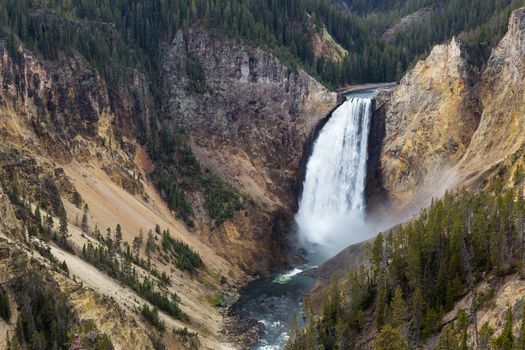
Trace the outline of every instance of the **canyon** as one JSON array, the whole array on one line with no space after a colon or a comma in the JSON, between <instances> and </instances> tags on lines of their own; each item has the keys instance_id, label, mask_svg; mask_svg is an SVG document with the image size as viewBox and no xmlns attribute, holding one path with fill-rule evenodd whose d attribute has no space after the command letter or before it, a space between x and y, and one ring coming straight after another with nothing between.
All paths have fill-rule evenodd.
<instances>
[{"instance_id":1,"label":"canyon","mask_svg":"<svg viewBox=\"0 0 525 350\"><path fill-rule=\"evenodd\" d=\"M147 265L132 263L140 277L163 274L171 281L160 290L178 295L180 308L188 320L176 319L161 310L160 317L170 329L161 337L168 348L242 349L255 340L238 332L240 320L227 311L247 283L284 267L303 263L303 252L296 242L294 217L302 194L306 167L316 138L344 99L299 67L286 64L269 50L217 33L198 23L177 31L160 49L158 86L151 82L144 64L131 67L126 86L117 86L97 71L79 53L61 54L57 61L49 61L18 40L15 52L0 40L0 237L1 281L12 281L26 269L49 271L50 284L68 295L78 318L93 320L98 330L109 335L115 349L155 348L154 332L138 311L144 304L153 305L136 291L83 259L83 246L105 244L95 233L122 229L123 246L132 247L136 239L151 232L153 252L141 245L138 256L147 257ZM471 63L469 47L457 37L434 47L426 59L419 61L393 88L383 90L371 101L370 132L368 136L365 193L368 218L394 225L413 218L436 197L463 187L476 191L485 189L490 179L498 177L508 184L516 182L513 174L524 161L525 8L511 14L507 33L481 67ZM331 275L362 263L368 248L366 243L350 246L313 272L319 281L310 296L313 304L319 306ZM52 241L45 242L29 234L37 210L54 221L55 232L65 214L71 251ZM163 248L164 230L198 254L204 264L195 272L179 269ZM167 190L161 189L153 174L162 162L168 162L177 188L192 208L189 219L183 217ZM231 216L216 220L208 204L216 188L225 188L239 201ZM318 55L340 60L348 54L324 28L315 38ZM524 284L515 276L509 276L495 293L515 305ZM145 137L161 143L164 134L172 136L176 156L163 158L158 148L149 149ZM0 320L0 349L5 349L16 328L16 322ZM506 304L499 302L493 308L480 311L481 319L497 320ZM12 315L18 315L14 293L9 289ZM185 174L183 162L194 163L199 170ZM153 113L156 98L162 100L160 111ZM55 260L68 266L68 274L59 269ZM445 317L455 319L458 308ZM468 295L457 304L469 304ZM218 176L213 189L208 182ZM86 212L87 230L81 221Z\"/></svg>"}]
</instances>

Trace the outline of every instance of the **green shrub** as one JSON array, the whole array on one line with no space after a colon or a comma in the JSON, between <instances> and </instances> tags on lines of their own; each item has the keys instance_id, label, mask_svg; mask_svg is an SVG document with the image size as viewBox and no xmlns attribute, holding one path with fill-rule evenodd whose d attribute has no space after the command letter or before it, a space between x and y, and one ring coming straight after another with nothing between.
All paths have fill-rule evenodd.
<instances>
[{"instance_id":1,"label":"green shrub","mask_svg":"<svg viewBox=\"0 0 525 350\"><path fill-rule=\"evenodd\" d=\"M198 268L202 267L203 265L202 259L201 259L199 254L193 250L185 243L177 239L173 238L168 229L162 233L162 246L165 251L169 251L175 256L177 260L176 264L177 268L191 272Z\"/></svg>"},{"instance_id":2,"label":"green shrub","mask_svg":"<svg viewBox=\"0 0 525 350\"><path fill-rule=\"evenodd\" d=\"M225 182L215 174L210 174L203 180L203 186L205 191L206 197L205 205L208 210L211 217L219 224L228 219L232 218L237 210L241 208L242 203L240 194L229 184Z\"/></svg>"},{"instance_id":3,"label":"green shrub","mask_svg":"<svg viewBox=\"0 0 525 350\"><path fill-rule=\"evenodd\" d=\"M107 334L101 333L97 330L96 325L93 320L90 320L83 322L77 327L76 331L76 335L72 336L72 343L76 337L84 349L89 350L114 350L114 348L110 338Z\"/></svg>"},{"instance_id":4,"label":"green shrub","mask_svg":"<svg viewBox=\"0 0 525 350\"><path fill-rule=\"evenodd\" d=\"M158 309L154 307L154 308L150 309L148 305L144 304L141 308L140 312L143 317L160 332L164 332L165 330L165 325L164 321L161 320L159 316Z\"/></svg>"}]
</instances>

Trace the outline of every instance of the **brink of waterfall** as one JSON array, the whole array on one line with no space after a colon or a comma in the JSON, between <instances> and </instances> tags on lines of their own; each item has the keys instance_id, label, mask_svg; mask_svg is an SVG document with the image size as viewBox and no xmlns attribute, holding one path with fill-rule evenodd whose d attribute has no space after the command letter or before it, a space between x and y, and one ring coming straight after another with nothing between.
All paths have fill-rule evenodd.
<instances>
[{"instance_id":1,"label":"brink of waterfall","mask_svg":"<svg viewBox=\"0 0 525 350\"><path fill-rule=\"evenodd\" d=\"M368 137L370 126L372 93L349 96L340 107L335 110L315 141L312 154L308 160L302 194L296 219L300 236L306 242L321 246L325 253L334 254L349 244L364 240L367 236L365 221L366 207L365 189L367 168L368 148Z\"/></svg>"}]
</instances>

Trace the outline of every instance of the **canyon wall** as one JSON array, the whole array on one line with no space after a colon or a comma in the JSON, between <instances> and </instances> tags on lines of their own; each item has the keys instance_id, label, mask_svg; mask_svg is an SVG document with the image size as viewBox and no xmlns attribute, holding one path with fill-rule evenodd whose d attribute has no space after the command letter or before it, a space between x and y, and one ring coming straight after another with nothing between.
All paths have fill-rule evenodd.
<instances>
[{"instance_id":1,"label":"canyon wall","mask_svg":"<svg viewBox=\"0 0 525 350\"><path fill-rule=\"evenodd\" d=\"M492 52L482 76L480 87L480 92L482 111L480 123L464 156L458 166L458 170L466 179L478 176L512 155L522 148L525 140L525 87L523 83L525 79L525 9L519 9L512 13L506 35Z\"/></svg>"},{"instance_id":2,"label":"canyon wall","mask_svg":"<svg viewBox=\"0 0 525 350\"><path fill-rule=\"evenodd\" d=\"M514 155L521 149L524 142L524 90L522 82L525 77L524 61L525 23L524 16L525 10L520 9L512 12L507 34L495 48L482 70L469 64L469 48L458 39L454 38L449 43L436 46L425 60L420 61L403 78L393 91L380 94L376 100L377 107L374 116L378 124L378 134L372 134L368 187L371 208L381 207L380 202L386 202L386 210L392 213L406 212L414 214L433 197L441 196L445 190L465 186L476 186L495 171L500 163Z\"/></svg>"},{"instance_id":3,"label":"canyon wall","mask_svg":"<svg viewBox=\"0 0 525 350\"><path fill-rule=\"evenodd\" d=\"M183 31L179 31L172 42L164 48L162 69L165 110L171 121L170 125L182 125L189 135L194 153L202 164L225 179L246 196L256 206L246 214L235 215L232 219L218 226L210 225L205 215L200 215L197 225L200 235L224 255L237 251L239 263L253 270L265 270L265 264L272 264L271 255L279 255L287 234L292 231L292 218L298 193L298 182L301 158L309 138L318 123L336 105L337 95L331 92L299 68L290 68L281 63L276 56L261 49L247 46L235 40L209 32L198 25Z\"/></svg>"},{"instance_id":4,"label":"canyon wall","mask_svg":"<svg viewBox=\"0 0 525 350\"><path fill-rule=\"evenodd\" d=\"M416 215L422 207L426 207L433 196L442 196L443 191L466 187L475 191L494 191L498 194L508 188L523 189L523 176L525 133L525 87L525 7L514 11L510 17L508 31L479 71L468 64L468 48L457 39L434 48L427 59L419 62L403 78L398 86L391 92L381 92L376 99L373 120L377 130L371 133L369 143L370 148L368 190L371 210L382 209L377 202L386 201L386 215L393 215L398 221L405 221ZM476 320L478 328L476 334L473 323L466 328L469 345L473 346L485 323L491 327L496 337L502 334L504 321L508 309L521 318L524 285L519 272L512 270L503 275L488 273L476 279L473 285L477 295L489 296L490 302L476 304ZM373 249L370 242L363 242L346 248L312 272L319 281L310 294L309 305L319 309L329 292L330 277L335 273L342 277L341 287L351 291L352 276L344 273L369 263ZM457 319L460 310L472 310L472 293L465 293L439 321L436 331L449 327ZM355 337L362 348L373 348L378 332L372 317L367 316ZM425 341L424 348L435 348L439 336L433 335ZM519 324L517 316L513 323L514 335L519 330ZM431 232L432 228L418 227L415 232ZM371 315L377 312L372 305L366 314ZM407 210L411 215L400 215Z\"/></svg>"},{"instance_id":5,"label":"canyon wall","mask_svg":"<svg viewBox=\"0 0 525 350\"><path fill-rule=\"evenodd\" d=\"M71 302L80 316L93 318L101 330L113 333L114 345L125 349L131 342L151 346L150 327L136 311L147 301L83 259L83 248L90 243L97 247L113 237L118 223L121 230L124 247L131 247L142 234L144 241L138 255L145 256L158 273L171 281L160 289L167 293L177 293L181 310L190 317L187 324L160 312L170 330L163 340L172 348L184 347L185 340L200 343L199 348L220 348L234 345L234 337L226 338L222 332L224 313L209 301L214 297L231 302L248 274L263 273L283 262L286 234L292 231L291 220L297 196L297 182L303 151L320 120L336 105L336 96L302 70L283 65L275 55L195 27L178 33L163 49L161 91L156 92L163 100L161 114L155 114L151 78L140 65L128 69L129 74L114 81L102 75L75 51L61 53L55 61L47 60L18 42L13 49L0 40L0 193L0 236L16 248L35 249L35 242L28 238L32 219L22 207L39 208L43 217L51 216L56 230L64 215L68 221L70 252L50 242L48 256L56 256L69 267L70 276L55 275L61 290L72 291ZM206 204L208 194L198 179L196 188L184 189L193 211L194 226L182 221L166 204L167 194L155 188L152 174L157 164L145 144L159 136L151 133L156 129L171 132L176 139L181 129L202 167L199 176L205 178L209 171L218 175L223 183L231 183L240 194L242 205L231 218L218 222L212 219ZM166 256L162 243L164 229L200 255L204 267L197 272L184 271ZM185 336L170 332L186 326L191 333ZM115 303L104 312L107 297L115 297ZM152 277L143 267L134 265L140 275ZM183 189L182 178L177 174L171 177ZM45 266L49 263L46 256L38 257ZM169 164L176 173L180 164ZM87 228L82 227L86 215ZM136 338L129 337L136 330Z\"/></svg>"},{"instance_id":6,"label":"canyon wall","mask_svg":"<svg viewBox=\"0 0 525 350\"><path fill-rule=\"evenodd\" d=\"M18 45L14 53L0 46L0 215L0 246L8 243L10 251L32 252L41 265L38 269L56 270L52 257L67 264L70 275L52 274L58 281L57 289L68 293L72 307L82 319L90 319L110 335L116 348L128 348L133 344L152 348L152 328L136 311L147 301L126 285L108 275L83 259L83 247L90 244L96 247L104 244L99 232L112 239L117 225L121 227L123 247L131 247L135 239L142 235L143 242L139 250L141 256L146 256L157 271L171 281L162 290L167 293L177 293L181 310L190 316L186 324L161 312L160 317L166 321L170 331L163 342L172 348L181 348L186 340L197 339L201 348L216 349L227 343L220 332L223 316L220 309L210 304L208 298L216 294L234 297L236 284L245 276L238 266L226 260L198 238L176 219L148 178L151 165L144 147L138 143L138 134L148 126L147 117L151 102L146 75L139 70L133 72L130 85L119 87L109 83L78 54L62 55L57 62L48 61L22 45ZM157 225L198 253L207 269L196 274L180 269L160 255L160 233L153 233ZM31 215L39 208L41 220L52 220L51 229L57 231L63 224L62 217L67 218L69 249L64 249L49 241L43 242L35 236L36 221ZM170 332L186 326L192 333L181 338ZM139 275L155 279L141 267L132 263ZM145 245L149 236L154 247L152 252L146 254ZM12 325L0 321L0 331L8 330L12 334ZM11 271L2 280L15 279L17 272ZM86 213L87 229L80 221Z\"/></svg>"},{"instance_id":7,"label":"canyon wall","mask_svg":"<svg viewBox=\"0 0 525 350\"><path fill-rule=\"evenodd\" d=\"M509 21L508 32L493 51L481 72L468 64L468 48L457 39L452 39L449 43L436 46L425 60L419 61L392 91L383 91L375 98L371 132L369 139L369 157L367 187L370 215L386 215L399 214L406 210L413 216L435 196L439 196L445 191L465 186L481 190L490 176L500 176L507 181L513 181L517 164L523 164L525 133L525 95L523 83L525 79L525 8L514 10ZM334 270L344 271L348 264L355 267L361 263L366 246L365 242L347 248L319 269L320 279L327 281ZM401 220L409 216L395 216Z\"/></svg>"},{"instance_id":8,"label":"canyon wall","mask_svg":"<svg viewBox=\"0 0 525 350\"><path fill-rule=\"evenodd\" d=\"M260 201L281 206L295 202L295 194L290 189L294 182L305 142L319 120L323 118L336 105L336 94L329 91L300 68L293 69L283 65L275 55L258 48L247 47L232 39L211 34L199 27L193 27L185 31L180 31L166 51L164 61L164 81L168 113L183 124L193 138L195 150L213 168L230 179L246 193ZM195 81L193 70L202 71L201 81Z\"/></svg>"},{"instance_id":9,"label":"canyon wall","mask_svg":"<svg viewBox=\"0 0 525 350\"><path fill-rule=\"evenodd\" d=\"M443 181L442 176L458 162L464 154L479 123L480 113L476 70L468 65L466 50L459 40L453 38L450 43L436 46L425 60L418 62L415 67L404 76L398 86L387 96L382 109L376 112L384 116L384 139L379 158L381 181L391 206L398 210L415 201L417 194L427 190L431 193L435 190L439 182Z\"/></svg>"}]
</instances>

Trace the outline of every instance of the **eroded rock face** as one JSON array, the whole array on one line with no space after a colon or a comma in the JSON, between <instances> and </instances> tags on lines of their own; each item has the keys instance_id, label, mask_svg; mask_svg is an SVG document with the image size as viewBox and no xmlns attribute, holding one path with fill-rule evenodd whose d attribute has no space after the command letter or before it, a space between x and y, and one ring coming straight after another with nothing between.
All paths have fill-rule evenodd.
<instances>
[{"instance_id":1,"label":"eroded rock face","mask_svg":"<svg viewBox=\"0 0 525 350\"><path fill-rule=\"evenodd\" d=\"M293 203L295 195L290 189L303 151L304 142L318 121L325 116L336 103L336 96L300 69L295 71L282 65L275 56L259 48L249 48L231 39L214 37L201 28L192 28L185 32L180 31L166 51L163 66L169 113L180 120L194 139L196 152L202 160L230 180L245 192L257 199L267 203L280 205ZM195 88L195 72L190 72L189 61L194 69L201 70L205 82Z\"/></svg>"},{"instance_id":2,"label":"eroded rock face","mask_svg":"<svg viewBox=\"0 0 525 350\"><path fill-rule=\"evenodd\" d=\"M248 47L232 39L214 36L198 26L178 33L171 44L164 49L163 72L166 110L176 123L181 123L192 139L192 148L199 161L251 198L254 204L253 210L235 215L232 219L218 226L205 220L206 215L200 215L197 221L198 231L217 251L251 270L264 270L278 254L280 242L286 234L281 228L290 224L298 193L297 183L301 159L309 136L319 122L337 104L337 95L328 90L300 69L293 70L280 63L276 56L259 48ZM193 202L199 204L199 198L195 198Z\"/></svg>"},{"instance_id":3,"label":"eroded rock face","mask_svg":"<svg viewBox=\"0 0 525 350\"><path fill-rule=\"evenodd\" d=\"M67 52L56 61L47 61L21 44L17 53L8 51L0 40L0 241L6 236L23 251L40 250L39 239L28 238L29 228L37 227L36 220L28 215L25 205L32 204L32 213L42 209L42 218L52 215L55 229L64 213L69 221L70 245L79 253L86 242L98 244L92 235L96 230L122 225L125 244L131 244L134 238L158 225L189 245L200 254L212 278L197 279L170 263L160 263L161 256L151 256L152 264L161 264L171 281L169 294L176 292L191 315L191 325L207 343L206 348L218 348L208 343L219 344L220 312L209 304L205 297L213 290L233 292L233 287L243 276L237 265L231 264L197 239L172 215L150 183L144 180L151 167L144 149L139 146L136 137L146 120L149 101L148 85L143 74L137 71L131 86L118 86L108 82L81 57L73 52ZM67 261L72 272L75 266L83 271L75 274L87 287L72 284L67 276L63 278L68 297L81 316L93 320L112 337L116 348L152 348L145 321L132 315L124 321L121 310L146 301L134 295L128 300L123 299L125 284L105 278L105 274L81 259L83 254L78 254L73 264ZM78 219L84 209L89 210L88 227L83 230ZM167 348L184 348L188 346L170 343L168 339ZM191 287L178 283L176 279L190 281ZM118 299L110 287L120 290ZM4 255L0 242L0 258ZM240 247L244 237L238 237ZM86 290L98 288L92 293ZM0 324L2 335L5 328ZM86 270L92 273L88 278ZM184 337L190 340L196 336ZM46 269L55 270L46 265Z\"/></svg>"},{"instance_id":4,"label":"eroded rock face","mask_svg":"<svg viewBox=\"0 0 525 350\"><path fill-rule=\"evenodd\" d=\"M467 55L460 41L453 39L449 44L436 46L425 61L420 61L402 80L391 96L386 97L386 104L376 112L379 119L384 118L385 136L382 142L379 164L380 172L374 175L376 181L371 190L383 189L389 200L390 208L395 211L402 210L409 204L418 207L431 197L440 195L443 190L465 186L475 186L495 172L506 159L519 158L525 143L525 45L525 8L514 10L509 21L508 32L493 50L483 72L479 74L467 64Z\"/></svg>"},{"instance_id":5,"label":"eroded rock face","mask_svg":"<svg viewBox=\"0 0 525 350\"><path fill-rule=\"evenodd\" d=\"M466 153L459 166L459 171L466 177L475 176L519 150L525 141L525 7L513 12L510 18L508 32L493 51L488 62L487 67L482 76L481 91L481 99L483 107L483 112L479 126Z\"/></svg>"},{"instance_id":6,"label":"eroded rock face","mask_svg":"<svg viewBox=\"0 0 525 350\"><path fill-rule=\"evenodd\" d=\"M465 51L461 42L453 38L449 44L436 46L426 60L418 62L414 68L406 74L387 101L383 111L385 122L385 136L380 158L382 184L389 197L392 206L399 208L412 200L417 192L431 185L458 162L465 152L478 125L480 115L476 82L476 72L468 65Z\"/></svg>"},{"instance_id":7,"label":"eroded rock face","mask_svg":"<svg viewBox=\"0 0 525 350\"><path fill-rule=\"evenodd\" d=\"M56 157L61 155L65 157L75 152L74 141L75 137L80 135L101 143L109 143L116 136L131 136L139 121L145 121L144 109L133 108L125 95L109 88L106 83L82 58L76 56L62 57L57 63L45 61L21 47L20 59L13 59L12 54L0 46L0 79L2 100L13 108L14 112L26 122L41 139L47 143L46 151ZM145 86L144 76L137 75L137 86L130 87L138 95L147 93L140 88Z\"/></svg>"},{"instance_id":8,"label":"eroded rock face","mask_svg":"<svg viewBox=\"0 0 525 350\"><path fill-rule=\"evenodd\" d=\"M143 194L143 189L135 173L134 155L138 146L134 140L138 130L145 124L149 98L144 75L136 71L135 81L127 92L109 87L105 80L79 55L62 56L57 62L46 61L22 46L19 47L19 54L15 55L0 44L0 140L0 163L5 170L7 166L16 170L20 162L12 159L13 152L36 158L41 157L61 163L66 163L74 160L87 163L92 161L99 162L108 173L120 181L115 181L133 194ZM133 95L133 100L128 93ZM37 174L27 173L32 176Z\"/></svg>"}]
</instances>

